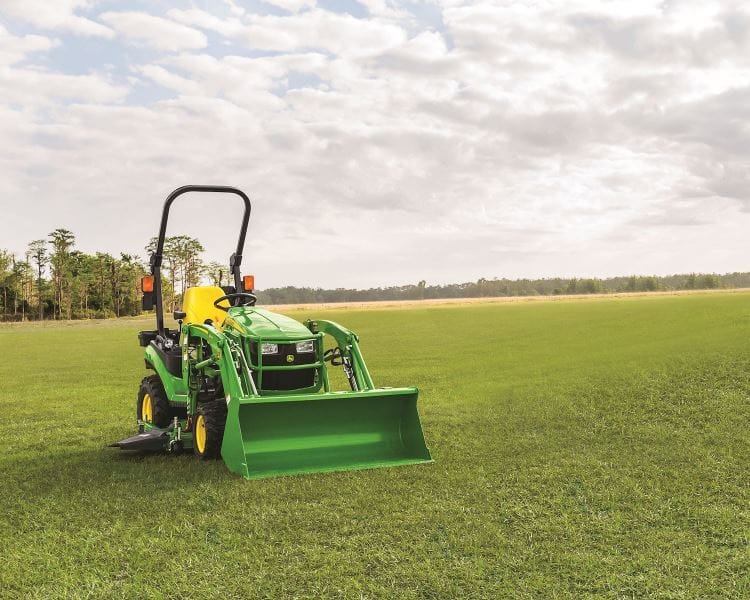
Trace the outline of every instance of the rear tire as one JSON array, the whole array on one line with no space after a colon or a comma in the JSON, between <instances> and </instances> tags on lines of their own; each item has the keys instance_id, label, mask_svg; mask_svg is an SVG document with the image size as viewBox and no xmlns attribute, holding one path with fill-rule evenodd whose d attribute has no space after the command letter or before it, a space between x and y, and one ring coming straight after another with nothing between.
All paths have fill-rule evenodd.
<instances>
[{"instance_id":1,"label":"rear tire","mask_svg":"<svg viewBox=\"0 0 750 600\"><path fill-rule=\"evenodd\" d=\"M195 422L193 447L196 455L202 460L216 459L220 456L227 413L227 407L223 400L206 402L199 405Z\"/></svg>"},{"instance_id":2,"label":"rear tire","mask_svg":"<svg viewBox=\"0 0 750 600\"><path fill-rule=\"evenodd\" d=\"M171 423L171 409L162 383L158 375L152 375L143 379L140 386L137 399L137 419L160 428L165 428Z\"/></svg>"}]
</instances>

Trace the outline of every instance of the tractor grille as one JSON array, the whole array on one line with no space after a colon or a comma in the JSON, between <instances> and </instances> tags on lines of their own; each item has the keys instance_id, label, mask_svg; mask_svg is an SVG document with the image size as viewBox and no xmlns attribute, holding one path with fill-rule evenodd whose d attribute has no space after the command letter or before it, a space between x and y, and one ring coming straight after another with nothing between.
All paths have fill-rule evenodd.
<instances>
[{"instance_id":1,"label":"tractor grille","mask_svg":"<svg viewBox=\"0 0 750 600\"><path fill-rule=\"evenodd\" d=\"M261 390L284 391L312 387L315 383L315 368L308 369L295 369L263 372ZM293 366L311 364L315 363L317 359L317 340L314 353L296 353L296 343L278 344L279 352L271 355L267 354L262 356L263 366ZM251 358L254 365L259 365L258 344L253 341L250 345ZM258 374L254 370L253 378L258 386Z\"/></svg>"},{"instance_id":2,"label":"tractor grille","mask_svg":"<svg viewBox=\"0 0 750 600\"><path fill-rule=\"evenodd\" d=\"M315 384L315 368L286 371L263 371L262 386L258 386L258 372L254 371L252 374L256 386L263 390L270 391L284 391L300 389L311 387Z\"/></svg>"},{"instance_id":3,"label":"tractor grille","mask_svg":"<svg viewBox=\"0 0 750 600\"><path fill-rule=\"evenodd\" d=\"M296 351L296 343L291 343L287 344L278 344L279 350L277 354L267 354L262 357L264 366L289 366L315 363L317 357L316 352L299 354ZM259 365L258 354L258 343L251 343L251 355L252 361L255 365ZM293 360L288 360L288 356L294 356ZM316 343L316 350L317 352L317 341Z\"/></svg>"}]
</instances>

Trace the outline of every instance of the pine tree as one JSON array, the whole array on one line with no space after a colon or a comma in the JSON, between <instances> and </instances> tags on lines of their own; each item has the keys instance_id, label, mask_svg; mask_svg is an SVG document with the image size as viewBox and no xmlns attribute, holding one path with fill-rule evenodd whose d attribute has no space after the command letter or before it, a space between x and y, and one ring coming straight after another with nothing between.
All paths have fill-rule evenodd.
<instances>
[{"instance_id":1,"label":"pine tree","mask_svg":"<svg viewBox=\"0 0 750 600\"><path fill-rule=\"evenodd\" d=\"M31 241L28 246L29 254L36 265L37 269L37 295L40 321L44 319L43 273L49 259L46 246L46 241L42 239Z\"/></svg>"}]
</instances>

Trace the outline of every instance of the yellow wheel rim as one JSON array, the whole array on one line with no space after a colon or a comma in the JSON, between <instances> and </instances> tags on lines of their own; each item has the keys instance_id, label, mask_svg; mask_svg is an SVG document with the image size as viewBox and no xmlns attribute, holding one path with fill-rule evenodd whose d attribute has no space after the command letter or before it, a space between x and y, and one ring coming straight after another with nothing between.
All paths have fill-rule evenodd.
<instances>
[{"instance_id":1,"label":"yellow wheel rim","mask_svg":"<svg viewBox=\"0 0 750 600\"><path fill-rule=\"evenodd\" d=\"M142 408L141 412L142 420L148 423L152 423L153 417L153 409L152 400L149 394L145 394L142 403Z\"/></svg>"},{"instance_id":2,"label":"yellow wheel rim","mask_svg":"<svg viewBox=\"0 0 750 600\"><path fill-rule=\"evenodd\" d=\"M199 415L196 420L195 433L195 438L196 446L199 452L199 453L203 454L205 450L206 444L206 430L205 421L203 415Z\"/></svg>"}]
</instances>

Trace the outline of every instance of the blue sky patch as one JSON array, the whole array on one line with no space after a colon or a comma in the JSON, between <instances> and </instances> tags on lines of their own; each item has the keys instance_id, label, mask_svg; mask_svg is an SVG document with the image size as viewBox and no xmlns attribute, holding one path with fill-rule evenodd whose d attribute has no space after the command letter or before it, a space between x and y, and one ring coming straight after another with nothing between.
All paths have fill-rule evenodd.
<instances>
[{"instance_id":1,"label":"blue sky patch","mask_svg":"<svg viewBox=\"0 0 750 600\"><path fill-rule=\"evenodd\" d=\"M366 7L355 0L318 0L317 5L322 9L341 14L348 14L356 18L363 19L369 17L369 12Z\"/></svg>"}]
</instances>

